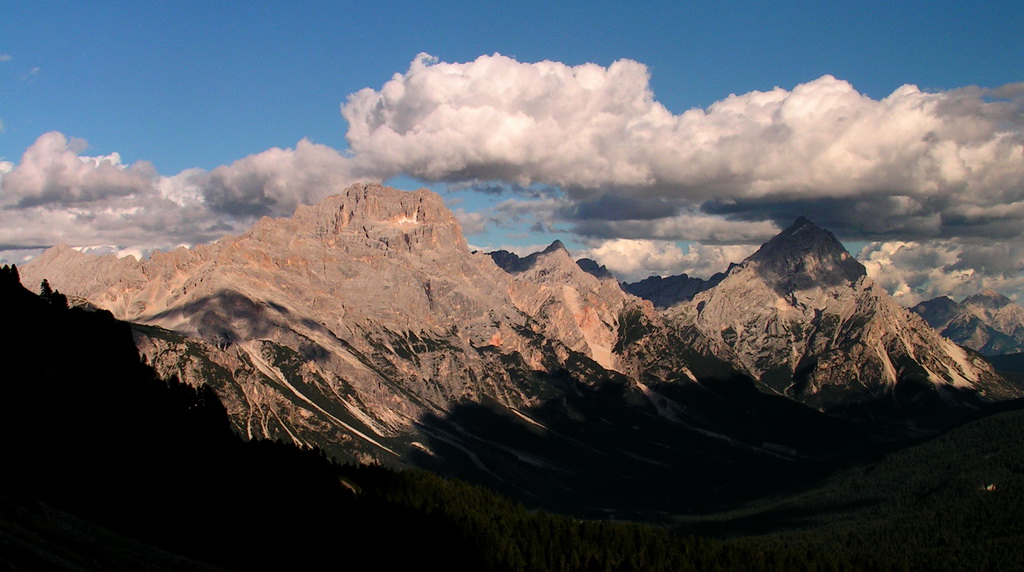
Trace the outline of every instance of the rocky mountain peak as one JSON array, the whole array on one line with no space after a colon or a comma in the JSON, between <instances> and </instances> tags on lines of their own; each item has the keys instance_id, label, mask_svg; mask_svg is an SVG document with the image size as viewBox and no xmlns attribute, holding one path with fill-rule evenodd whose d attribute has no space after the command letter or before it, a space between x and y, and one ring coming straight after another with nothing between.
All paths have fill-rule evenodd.
<instances>
[{"instance_id":1,"label":"rocky mountain peak","mask_svg":"<svg viewBox=\"0 0 1024 572\"><path fill-rule=\"evenodd\" d=\"M987 289L980 293L966 298L963 302L964 305L974 305L983 307L989 309L997 310L1013 303L1009 298L991 289Z\"/></svg>"},{"instance_id":2,"label":"rocky mountain peak","mask_svg":"<svg viewBox=\"0 0 1024 572\"><path fill-rule=\"evenodd\" d=\"M651 276L635 283L629 283L623 282L621 286L626 292L650 301L659 309L666 309L682 302L689 302L698 294L718 284L724 279L728 272L720 272L707 279L696 277L691 277L686 274L676 275L667 277ZM730 271L736 265L732 264L729 269Z\"/></svg>"},{"instance_id":3,"label":"rocky mountain peak","mask_svg":"<svg viewBox=\"0 0 1024 572\"><path fill-rule=\"evenodd\" d=\"M575 262L583 271L599 279L614 279L614 275L604 266L589 258L581 258Z\"/></svg>"},{"instance_id":4,"label":"rocky mountain peak","mask_svg":"<svg viewBox=\"0 0 1024 572\"><path fill-rule=\"evenodd\" d=\"M944 336L963 346L968 347L986 355L997 355L1024 351L1024 309L1005 296L993 290L987 290L967 298L959 304L946 297L942 297L920 303L911 310L924 317L929 324Z\"/></svg>"},{"instance_id":5,"label":"rocky mountain peak","mask_svg":"<svg viewBox=\"0 0 1024 572\"><path fill-rule=\"evenodd\" d=\"M461 250L469 249L457 220L438 195L427 189L404 191L376 184L364 183L352 185L340 194L329 197L316 205L299 207L292 219L300 233L330 239L343 235L362 235L366 241L404 250L413 250L454 247ZM260 225L252 229L258 232Z\"/></svg>"},{"instance_id":6,"label":"rocky mountain peak","mask_svg":"<svg viewBox=\"0 0 1024 572\"><path fill-rule=\"evenodd\" d=\"M547 247L542 251L545 254L547 254L561 250L568 252L565 246L560 240L556 239Z\"/></svg>"},{"instance_id":7,"label":"rocky mountain peak","mask_svg":"<svg viewBox=\"0 0 1024 572\"><path fill-rule=\"evenodd\" d=\"M546 266L564 265L566 262L574 264L568 251L560 240L555 240L547 247L543 251L535 252L524 257L520 257L514 253L504 250L493 251L488 254L498 266L510 274L518 274L531 269L543 259Z\"/></svg>"},{"instance_id":8,"label":"rocky mountain peak","mask_svg":"<svg viewBox=\"0 0 1024 572\"><path fill-rule=\"evenodd\" d=\"M942 296L927 301L923 301L911 308L912 311L920 315L934 328L940 331L948 325L956 316L959 311L959 305L952 299L946 296Z\"/></svg>"},{"instance_id":9,"label":"rocky mountain peak","mask_svg":"<svg viewBox=\"0 0 1024 572\"><path fill-rule=\"evenodd\" d=\"M836 237L802 217L729 272L720 283L697 294L689 303L670 307L666 315L681 324L692 325L712 341L712 351L729 357L736 367L755 378L763 390L790 397L817 408L841 407L861 400L869 401L899 385L927 380L922 391L976 392L986 399L1012 397L1021 392L1005 383L982 359L941 338L927 324L899 305L866 275L865 268L850 255Z\"/></svg>"},{"instance_id":10,"label":"rocky mountain peak","mask_svg":"<svg viewBox=\"0 0 1024 572\"><path fill-rule=\"evenodd\" d=\"M804 217L798 217L792 225L764 245L747 260L757 266L759 274L779 291L790 292L807 289L815 286L828 287L850 284L866 275L866 270L845 248L832 233L817 226Z\"/></svg>"}]
</instances>

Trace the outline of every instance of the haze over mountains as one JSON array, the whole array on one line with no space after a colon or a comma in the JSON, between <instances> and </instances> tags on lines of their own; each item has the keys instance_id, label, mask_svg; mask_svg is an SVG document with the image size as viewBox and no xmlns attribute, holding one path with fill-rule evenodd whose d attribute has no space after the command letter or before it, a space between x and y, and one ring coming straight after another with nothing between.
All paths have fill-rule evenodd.
<instances>
[{"instance_id":1,"label":"haze over mountains","mask_svg":"<svg viewBox=\"0 0 1024 572\"><path fill-rule=\"evenodd\" d=\"M953 344L886 295L831 234L802 219L686 300L654 304L625 292L614 278L589 261L576 264L560 243L527 257L470 252L457 221L437 194L360 183L286 218L264 218L245 233L190 249L155 254L148 260L87 255L66 247L54 247L22 269L22 282L32 287L45 278L61 292L136 323L136 342L146 359L164 375L215 388L240 434L318 445L339 458L429 468L579 507L617 497L609 492L646 483L738 483L737 464L775 472L854 445L868 418L896 432L943 428L988 403L1023 396L1021 389L1000 377L980 356ZM617 494L620 507L654 508L653 492Z\"/></svg>"}]
</instances>

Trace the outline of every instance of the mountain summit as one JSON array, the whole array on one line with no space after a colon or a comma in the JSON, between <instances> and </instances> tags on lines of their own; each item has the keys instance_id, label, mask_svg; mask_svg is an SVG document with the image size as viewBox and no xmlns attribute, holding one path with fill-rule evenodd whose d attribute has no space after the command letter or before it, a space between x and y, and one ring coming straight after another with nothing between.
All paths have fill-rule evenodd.
<instances>
[{"instance_id":1,"label":"mountain summit","mask_svg":"<svg viewBox=\"0 0 1024 572\"><path fill-rule=\"evenodd\" d=\"M251 437L283 438L301 444L317 444L342 456L402 463L410 447L427 456L442 456L421 431L425 419L444 419L463 403L488 401L516 410L533 406L562 390L557 386L574 377L596 384L628 368L616 351L619 315L625 311L658 319L651 306L621 291L613 279L600 280L579 267L560 242L522 259L508 252L504 257L470 252L457 221L438 195L426 189L408 192L371 184L358 184L311 206L300 206L291 218L262 218L247 232L206 245L155 254L147 261L89 256L63 246L51 249L23 269L25 284L37 284L44 278L59 289L112 312L117 318L140 323L136 338L143 353L162 372L195 384L215 383L239 431Z\"/></svg>"},{"instance_id":2,"label":"mountain summit","mask_svg":"<svg viewBox=\"0 0 1024 572\"><path fill-rule=\"evenodd\" d=\"M799 217L792 225L766 243L748 259L757 266L759 276L782 293L803 290L816 286L829 287L852 284L867 274L866 270L856 259L852 257L832 233L817 226L804 217Z\"/></svg>"},{"instance_id":3,"label":"mountain summit","mask_svg":"<svg viewBox=\"0 0 1024 572\"><path fill-rule=\"evenodd\" d=\"M136 323L135 344L162 375L213 387L240 435L319 446L340 459L426 468L504 488L518 488L558 503L641 503L663 510L664 497L647 489L652 482L669 483L678 494L706 502L711 490L749 490L750 476L835 447L835 419L815 413L790 400L835 412L866 407L886 421L913 411L1020 396L978 357L945 339L875 286L832 235L803 219L689 301L660 312L651 303L624 292L614 278L574 261L561 242L523 258L511 253L471 253L456 220L439 196L427 190L408 192L360 183L286 218L263 218L245 233L206 245L155 254L147 261L92 256L56 246L22 269L22 282L37 285L44 278L63 293ZM752 376L760 392L737 373Z\"/></svg>"},{"instance_id":4,"label":"mountain summit","mask_svg":"<svg viewBox=\"0 0 1024 572\"><path fill-rule=\"evenodd\" d=\"M905 398L903 406L911 401L952 402L951 395L976 395L984 399L997 399L1019 395L1015 387L1005 384L984 360L937 335L924 321L901 307L867 276L865 270L832 234L802 217L744 261L732 268L718 285L697 294L691 302L668 309L668 315L684 327L689 325L713 341L710 349L753 377L765 391L784 395L820 409L839 409L871 403L897 394Z\"/></svg>"}]
</instances>

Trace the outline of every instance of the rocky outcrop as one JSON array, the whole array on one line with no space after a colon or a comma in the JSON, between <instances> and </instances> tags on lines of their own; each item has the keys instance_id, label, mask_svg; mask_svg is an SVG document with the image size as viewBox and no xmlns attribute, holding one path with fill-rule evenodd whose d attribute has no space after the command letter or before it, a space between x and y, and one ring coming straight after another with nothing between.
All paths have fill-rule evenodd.
<instances>
[{"instance_id":1,"label":"rocky outcrop","mask_svg":"<svg viewBox=\"0 0 1024 572\"><path fill-rule=\"evenodd\" d=\"M651 276L638 282L620 284L623 290L638 297L651 301L659 309L667 309L679 303L691 301L697 294L718 284L725 277L727 273L717 273L707 280L682 274L667 277Z\"/></svg>"},{"instance_id":2,"label":"rocky outcrop","mask_svg":"<svg viewBox=\"0 0 1024 572\"><path fill-rule=\"evenodd\" d=\"M646 313L653 318L654 313L648 304L623 292L612 275L606 271L596 276L574 261L562 243L556 240L547 249L522 258L505 251L489 253L493 260L511 276L513 284L510 295L517 308L540 324L544 335L560 340L568 346L590 357L607 370L620 372L629 368L621 361L621 352L615 351L620 329L620 316L631 311Z\"/></svg>"}]
</instances>

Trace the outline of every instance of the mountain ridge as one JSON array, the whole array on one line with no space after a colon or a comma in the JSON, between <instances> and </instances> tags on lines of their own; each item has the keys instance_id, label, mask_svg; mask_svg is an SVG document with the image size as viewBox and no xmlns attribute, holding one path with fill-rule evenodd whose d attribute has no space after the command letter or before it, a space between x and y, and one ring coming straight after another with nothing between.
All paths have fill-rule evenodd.
<instances>
[{"instance_id":1,"label":"mountain ridge","mask_svg":"<svg viewBox=\"0 0 1024 572\"><path fill-rule=\"evenodd\" d=\"M193 248L155 254L147 261L92 257L64 247L49 250L21 271L27 285L45 278L62 291L135 323L135 344L160 373L217 390L238 433L321 447L341 459L420 467L523 490L571 488L603 459L615 459L623 471L665 483L681 469L677 447L694 453L686 462L707 468L689 477L695 487L712 478L726 479L728 463L780 470L823 455L820 440L847 429L781 432L769 442L749 430L753 418L766 430L787 415L806 427L834 426L814 408L862 420L872 416L892 422L898 431L942 428L981 403L1018 395L989 368L904 315L827 232L806 222L727 272L718 284L665 311L623 290L614 278L575 261L559 241L530 256L470 252L457 221L438 195L426 190L408 192L362 183L285 218L263 218L245 233ZM565 443L582 444L587 453L569 453ZM786 397L783 405L753 389Z\"/></svg>"},{"instance_id":2,"label":"mountain ridge","mask_svg":"<svg viewBox=\"0 0 1024 572\"><path fill-rule=\"evenodd\" d=\"M680 324L691 325L712 340L720 353L732 352L731 362L758 381L764 389L825 410L845 410L848 406L892 394L900 383L916 385L915 397L939 403L958 399L975 390L982 399L1004 399L1018 396L1021 390L1001 379L987 363L937 335L921 319L899 306L867 276L863 266L850 255L834 236L802 217L735 267L716 285L697 293L689 302L672 307L665 313Z\"/></svg>"},{"instance_id":3,"label":"mountain ridge","mask_svg":"<svg viewBox=\"0 0 1024 572\"><path fill-rule=\"evenodd\" d=\"M1024 309L1001 294L992 290L987 290L966 298L958 303L947 297L940 297L917 304L911 310L920 315L934 328L943 335L959 344L989 356L1024 352Z\"/></svg>"}]
</instances>

